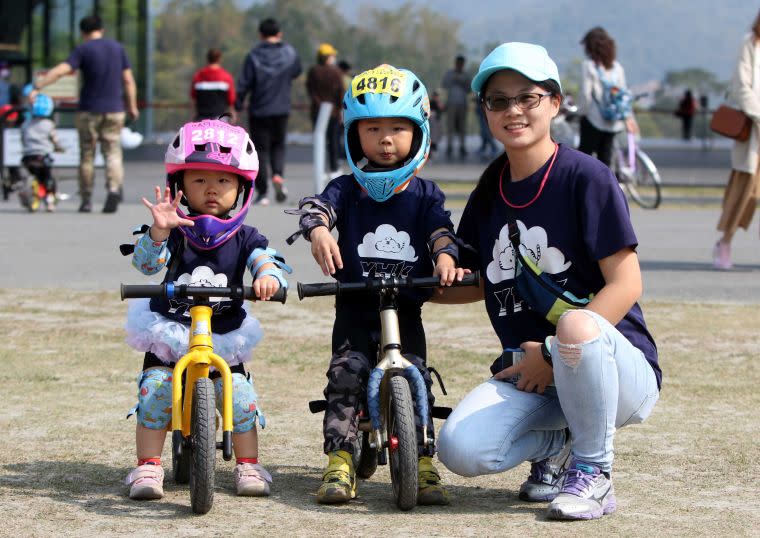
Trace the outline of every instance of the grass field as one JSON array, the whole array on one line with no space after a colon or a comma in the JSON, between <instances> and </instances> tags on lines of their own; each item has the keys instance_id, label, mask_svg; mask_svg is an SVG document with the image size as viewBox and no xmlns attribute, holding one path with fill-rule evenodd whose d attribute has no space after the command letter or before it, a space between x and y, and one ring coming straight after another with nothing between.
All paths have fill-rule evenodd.
<instances>
[{"instance_id":1,"label":"grass field","mask_svg":"<svg viewBox=\"0 0 760 538\"><path fill-rule=\"evenodd\" d=\"M260 434L261 460L274 474L273 495L266 500L234 497L230 463L218 460L215 504L209 515L195 516L190 512L188 490L166 481L166 498L152 502L130 502L121 481L134 463L134 420L123 419L134 404L141 355L125 347L122 326L127 306L113 293L78 293L66 291L0 290L0 317L3 339L0 360L9 374L3 391L8 397L0 415L0 490L4 519L1 536L154 536L161 532L169 536L348 536L352 535L529 536L589 535L606 536L756 536L760 528L757 477L760 473L757 410L760 405L760 352L757 345L758 305L645 303L645 313L660 350L665 382L660 401L648 422L622 430L617 436L614 476L619 512L592 523L547 522L543 506L519 502L515 491L528 472L527 464L506 473L467 480L443 471L454 501L450 507L420 507L409 513L399 513L392 503L388 469L381 467L373 478L360 484L358 499L343 507L322 507L313 500L325 460L321 452L321 415L308 414L307 401L320 397L325 380L332 304L324 299L254 306L267 334L256 353L252 367L269 427ZM452 406L485 377L498 345L480 304L462 307L426 306L424 311L430 362L443 373L448 397L435 388L439 404Z\"/></svg>"}]
</instances>

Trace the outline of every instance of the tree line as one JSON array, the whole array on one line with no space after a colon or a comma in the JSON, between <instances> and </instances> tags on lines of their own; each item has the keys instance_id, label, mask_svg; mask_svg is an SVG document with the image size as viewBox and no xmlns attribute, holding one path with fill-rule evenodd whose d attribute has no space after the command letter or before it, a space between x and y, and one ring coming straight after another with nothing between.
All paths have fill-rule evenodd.
<instances>
[{"instance_id":1,"label":"tree line","mask_svg":"<svg viewBox=\"0 0 760 538\"><path fill-rule=\"evenodd\" d=\"M316 49L321 42L330 42L339 52L339 58L350 62L355 73L382 63L390 63L413 70L431 91L439 85L444 73L452 66L455 56L464 49L458 38L460 23L430 9L406 4L392 10L369 7L361 8L357 23L349 22L333 4L326 0L269 0L241 10L233 0L170 0L156 19L155 36L154 101L172 104L188 103L190 82L194 71L205 63L205 53L211 46L222 50L224 67L236 77L247 53L258 41L258 25L263 18L274 17L280 22L285 40L294 46L301 59L305 72L316 60ZM190 115L190 111L171 109L156 114L156 130L171 130ZM293 103L307 104L304 74L294 85ZM295 117L293 128L298 130L299 117Z\"/></svg>"}]
</instances>

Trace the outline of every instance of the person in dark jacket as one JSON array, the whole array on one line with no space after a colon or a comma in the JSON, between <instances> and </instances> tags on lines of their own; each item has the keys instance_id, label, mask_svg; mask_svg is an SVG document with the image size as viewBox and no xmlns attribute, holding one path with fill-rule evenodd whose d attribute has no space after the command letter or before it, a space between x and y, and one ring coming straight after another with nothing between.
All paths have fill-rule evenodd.
<instances>
[{"instance_id":1,"label":"person in dark jacket","mask_svg":"<svg viewBox=\"0 0 760 538\"><path fill-rule=\"evenodd\" d=\"M279 24L275 19L269 18L262 21L259 26L260 42L254 46L245 59L237 81L237 96L234 107L238 111L242 110L245 97L249 92L249 132L260 158L260 170L255 182L256 194L255 203L265 205L269 203L267 195L270 164L272 171L272 181L278 202L284 202L288 196L283 179L285 152L285 139L291 106L291 90L292 80L300 75L302 71L300 60L294 48L283 40Z\"/></svg>"}]
</instances>

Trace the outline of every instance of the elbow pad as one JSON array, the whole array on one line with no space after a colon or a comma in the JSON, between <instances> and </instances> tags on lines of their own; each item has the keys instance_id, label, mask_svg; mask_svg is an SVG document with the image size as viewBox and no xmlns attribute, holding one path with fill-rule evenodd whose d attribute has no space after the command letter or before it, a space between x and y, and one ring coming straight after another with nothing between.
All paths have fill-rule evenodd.
<instances>
[{"instance_id":1,"label":"elbow pad","mask_svg":"<svg viewBox=\"0 0 760 538\"><path fill-rule=\"evenodd\" d=\"M320 226L327 226L330 231L334 228L337 220L337 216L334 209L331 204L322 200L315 196L309 196L300 200L298 209L291 209L285 210L285 214L300 215L299 230L286 239L287 244L291 245L301 234L308 241L311 230ZM326 218L327 224L324 223Z\"/></svg>"}]
</instances>

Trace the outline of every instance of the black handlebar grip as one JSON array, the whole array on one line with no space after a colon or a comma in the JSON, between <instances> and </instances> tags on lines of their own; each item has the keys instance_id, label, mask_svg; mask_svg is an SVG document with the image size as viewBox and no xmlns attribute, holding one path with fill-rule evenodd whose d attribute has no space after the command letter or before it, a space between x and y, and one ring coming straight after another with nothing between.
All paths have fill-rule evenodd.
<instances>
[{"instance_id":1,"label":"black handlebar grip","mask_svg":"<svg viewBox=\"0 0 760 538\"><path fill-rule=\"evenodd\" d=\"M165 294L165 284L129 285L121 284L120 288L121 300L132 298L143 298L160 297Z\"/></svg>"},{"instance_id":2,"label":"black handlebar grip","mask_svg":"<svg viewBox=\"0 0 760 538\"><path fill-rule=\"evenodd\" d=\"M299 282L297 284L299 300L301 300L305 297L324 296L334 295L338 293L339 287L337 282L306 284Z\"/></svg>"},{"instance_id":3,"label":"black handlebar grip","mask_svg":"<svg viewBox=\"0 0 760 538\"><path fill-rule=\"evenodd\" d=\"M287 298L287 288L283 288L282 285L268 301L279 302L285 305ZM245 286L244 289L244 299L254 301L259 301L252 286Z\"/></svg>"},{"instance_id":4,"label":"black handlebar grip","mask_svg":"<svg viewBox=\"0 0 760 538\"><path fill-rule=\"evenodd\" d=\"M464 275L462 281L458 282L455 282L455 285L462 286L479 286L480 278L480 271L477 271Z\"/></svg>"}]
</instances>

